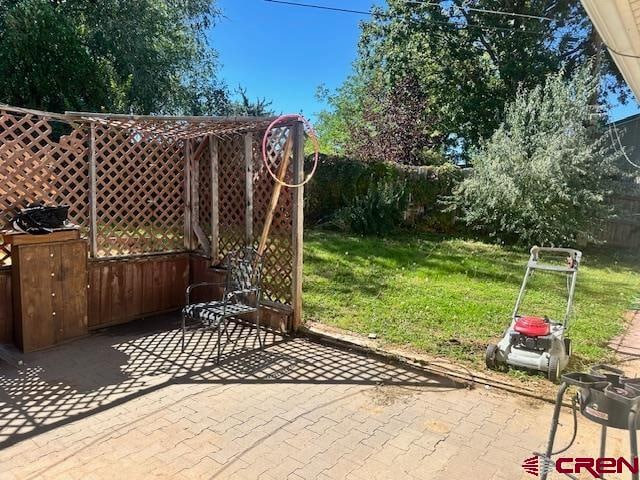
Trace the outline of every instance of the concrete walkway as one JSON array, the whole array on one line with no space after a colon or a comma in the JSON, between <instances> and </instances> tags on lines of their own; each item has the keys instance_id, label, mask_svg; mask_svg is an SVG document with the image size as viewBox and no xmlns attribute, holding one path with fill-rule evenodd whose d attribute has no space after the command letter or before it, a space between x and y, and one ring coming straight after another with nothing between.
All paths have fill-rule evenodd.
<instances>
[{"instance_id":1,"label":"concrete walkway","mask_svg":"<svg viewBox=\"0 0 640 480\"><path fill-rule=\"evenodd\" d=\"M118 327L54 349L24 356L25 366L21 369L0 363L0 479L54 478L59 479L167 478L312 479L505 479L532 478L519 465L545 444L552 406L485 388L471 389L443 378L374 358L301 339L266 335L267 347L260 352L252 328L237 327L219 365L215 365L214 337L207 333L191 335L186 353L181 353L174 318L163 318ZM572 453L593 456L597 453L598 430L580 418L579 439ZM619 434L610 444L609 454L626 454L626 442ZM565 411L559 444L564 444L570 435L570 417Z\"/></svg>"}]
</instances>

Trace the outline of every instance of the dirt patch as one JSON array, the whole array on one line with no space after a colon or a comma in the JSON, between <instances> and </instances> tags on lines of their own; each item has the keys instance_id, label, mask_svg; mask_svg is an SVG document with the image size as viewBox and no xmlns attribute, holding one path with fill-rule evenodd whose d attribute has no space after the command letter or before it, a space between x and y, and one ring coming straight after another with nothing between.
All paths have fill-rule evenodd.
<instances>
[{"instance_id":1,"label":"dirt patch","mask_svg":"<svg viewBox=\"0 0 640 480\"><path fill-rule=\"evenodd\" d=\"M399 402L404 403L409 403L410 400L417 392L410 389L391 385L380 385L366 392L372 405L379 407L387 407Z\"/></svg>"}]
</instances>

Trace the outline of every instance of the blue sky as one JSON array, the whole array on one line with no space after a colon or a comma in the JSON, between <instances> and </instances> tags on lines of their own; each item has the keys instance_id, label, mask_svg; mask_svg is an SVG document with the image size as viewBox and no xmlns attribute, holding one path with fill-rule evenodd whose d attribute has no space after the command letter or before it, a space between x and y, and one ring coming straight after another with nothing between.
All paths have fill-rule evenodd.
<instances>
[{"instance_id":1,"label":"blue sky","mask_svg":"<svg viewBox=\"0 0 640 480\"><path fill-rule=\"evenodd\" d=\"M273 108L279 113L301 113L310 117L322 108L315 98L315 92L321 83L332 89L338 87L349 73L355 57L359 35L359 22L366 17L357 15L315 10L266 2L262 0L218 0L218 4L227 18L221 18L210 34L211 43L219 53L221 65L220 75L232 88L242 83L251 97L265 97L273 101ZM375 3L370 0L348 0L349 8L367 10ZM309 2L338 7L345 7L345 0L316 0Z\"/></svg>"},{"instance_id":2,"label":"blue sky","mask_svg":"<svg viewBox=\"0 0 640 480\"><path fill-rule=\"evenodd\" d=\"M232 88L241 84L252 98L265 97L273 101L273 108L278 113L302 113L311 119L324 106L315 99L316 88L322 83L332 90L338 87L350 72L352 63L355 59L359 34L359 22L367 17L358 15L303 8L272 3L261 0L216 0L224 15L210 33L211 43L219 53L221 65L220 75ZM314 0L309 2L323 5L367 11L375 3L380 5L381 1L365 0ZM612 119L616 120L640 111L637 102L633 99L628 105L614 107L611 112Z\"/></svg>"}]
</instances>

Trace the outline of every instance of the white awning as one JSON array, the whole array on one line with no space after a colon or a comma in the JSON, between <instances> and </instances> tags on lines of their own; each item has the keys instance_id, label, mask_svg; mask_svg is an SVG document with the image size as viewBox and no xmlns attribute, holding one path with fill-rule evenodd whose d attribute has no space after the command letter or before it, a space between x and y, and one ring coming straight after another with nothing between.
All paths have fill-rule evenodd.
<instances>
[{"instance_id":1,"label":"white awning","mask_svg":"<svg viewBox=\"0 0 640 480\"><path fill-rule=\"evenodd\" d=\"M585 9L602 39L609 48L610 53L627 83L635 95L637 100L640 101L640 0L581 0Z\"/></svg>"}]
</instances>

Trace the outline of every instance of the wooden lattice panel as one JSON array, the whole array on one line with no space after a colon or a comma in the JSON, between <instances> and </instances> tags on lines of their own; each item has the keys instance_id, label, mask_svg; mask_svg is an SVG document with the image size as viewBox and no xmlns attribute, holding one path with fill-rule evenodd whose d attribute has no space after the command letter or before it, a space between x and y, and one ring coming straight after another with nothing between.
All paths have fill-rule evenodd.
<instances>
[{"instance_id":1,"label":"wooden lattice panel","mask_svg":"<svg viewBox=\"0 0 640 480\"><path fill-rule=\"evenodd\" d=\"M198 160L198 189L199 206L198 210L199 216L199 224L207 236L210 244L212 240L211 215L211 159L209 142L205 138L207 145L203 150L201 155ZM197 143L193 150L197 149Z\"/></svg>"},{"instance_id":2,"label":"wooden lattice panel","mask_svg":"<svg viewBox=\"0 0 640 480\"><path fill-rule=\"evenodd\" d=\"M219 192L219 217L220 231L219 244L220 248L219 252L221 258L228 253L243 247L245 243L245 173L243 153L243 139L241 135L219 140Z\"/></svg>"},{"instance_id":3,"label":"wooden lattice panel","mask_svg":"<svg viewBox=\"0 0 640 480\"><path fill-rule=\"evenodd\" d=\"M147 139L138 133L100 127L96 129L95 145L96 153L96 211L96 237L99 256L111 256L183 250L184 242L184 142L173 142L156 138Z\"/></svg>"},{"instance_id":4,"label":"wooden lattice panel","mask_svg":"<svg viewBox=\"0 0 640 480\"><path fill-rule=\"evenodd\" d=\"M286 303L291 303L292 269L293 254L292 245L292 190L283 186L274 216L269 238L264 256L264 276L265 294L270 300ZM254 211L254 224L253 229L254 233L258 238L262 231L266 214L274 187L274 181L264 166L261 153L263 132L255 136L254 147ZM272 130L273 137L267 143L268 148L267 155L272 171L277 172L279 167L285 142L290 132L290 128L281 128ZM285 179L286 183L292 183L293 173L293 162L291 162Z\"/></svg>"},{"instance_id":5,"label":"wooden lattice panel","mask_svg":"<svg viewBox=\"0 0 640 480\"><path fill-rule=\"evenodd\" d=\"M184 251L185 185L185 138L192 138L191 152L197 151L204 138L192 125L186 131L174 132L163 122L149 121L145 129L116 125L105 121L95 122L93 149L91 143L91 125L86 122L78 124L50 123L51 115L7 112L0 109L0 228L6 228L16 208L38 201L70 205L70 221L82 226L83 237L91 239L91 164L95 169L95 237L98 257ZM249 230L246 223L246 172L244 136L245 127L218 138L218 192L211 192L211 152L208 145L201 149L193 181L197 181L198 202L195 207L198 225L211 240L212 194L217 196L219 223L219 255L244 247ZM275 214L265 255L264 285L266 298L290 304L292 288L292 190L283 188ZM266 125L254 123L252 170L253 215L251 219L254 245L260 236L274 184L261 160L261 141ZM289 128L276 129L267 153L274 171L278 170L280 156ZM0 265L9 254L0 246ZM289 167L286 180L291 183L293 166ZM187 128L178 121L175 128ZM175 137L159 133L176 133Z\"/></svg>"},{"instance_id":6,"label":"wooden lattice panel","mask_svg":"<svg viewBox=\"0 0 640 480\"><path fill-rule=\"evenodd\" d=\"M69 219L74 223L81 226L83 235L87 235L89 209L87 200L88 184L88 135L79 128L73 130L67 135L62 135L63 130L69 131L70 127L65 124L57 124L56 132L47 119L31 115L18 115L0 110L0 229L8 228L16 210L38 200L54 204L66 204L70 206ZM0 246L0 265L7 258L8 252Z\"/></svg>"}]
</instances>

